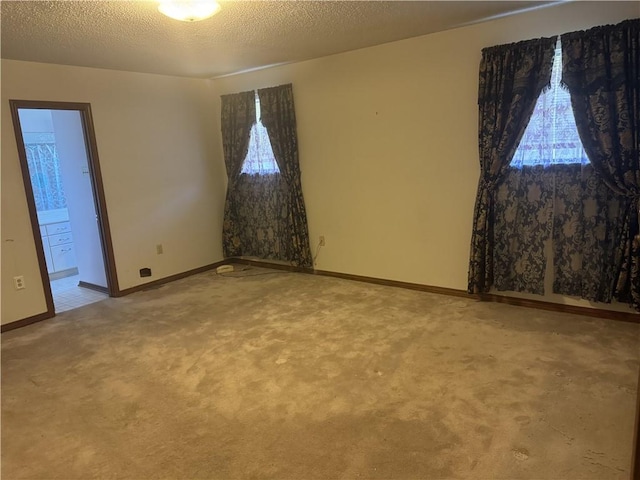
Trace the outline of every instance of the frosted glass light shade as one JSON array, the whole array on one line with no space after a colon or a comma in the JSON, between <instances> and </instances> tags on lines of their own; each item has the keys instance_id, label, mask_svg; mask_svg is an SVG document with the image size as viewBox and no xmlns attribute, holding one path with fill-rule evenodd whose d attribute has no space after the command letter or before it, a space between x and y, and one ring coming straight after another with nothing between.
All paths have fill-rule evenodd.
<instances>
[{"instance_id":1,"label":"frosted glass light shade","mask_svg":"<svg viewBox=\"0 0 640 480\"><path fill-rule=\"evenodd\" d=\"M191 22L203 20L212 16L220 10L220 5L214 0L161 0L158 10L165 15L171 18L182 21Z\"/></svg>"}]
</instances>

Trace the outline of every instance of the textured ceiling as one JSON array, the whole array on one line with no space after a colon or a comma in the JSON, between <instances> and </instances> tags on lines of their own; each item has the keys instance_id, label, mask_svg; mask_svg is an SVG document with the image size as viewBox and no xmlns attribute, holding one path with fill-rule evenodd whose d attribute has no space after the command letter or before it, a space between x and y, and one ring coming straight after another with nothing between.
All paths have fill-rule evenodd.
<instances>
[{"instance_id":1,"label":"textured ceiling","mask_svg":"<svg viewBox=\"0 0 640 480\"><path fill-rule=\"evenodd\" d=\"M458 26L557 2L491 1L257 1L221 1L222 10L212 18L199 22L187 23L169 19L158 12L156 1L1 1L1 49L2 58L204 78L219 76L276 64L305 60L444 30Z\"/></svg>"}]
</instances>

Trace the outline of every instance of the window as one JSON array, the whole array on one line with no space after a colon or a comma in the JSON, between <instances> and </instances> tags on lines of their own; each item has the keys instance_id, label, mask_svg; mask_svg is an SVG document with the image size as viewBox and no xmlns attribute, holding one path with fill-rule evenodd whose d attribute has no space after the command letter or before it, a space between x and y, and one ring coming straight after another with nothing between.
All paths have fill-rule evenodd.
<instances>
[{"instance_id":1,"label":"window","mask_svg":"<svg viewBox=\"0 0 640 480\"><path fill-rule=\"evenodd\" d=\"M66 208L67 204L64 192L54 134L47 132L24 132L23 138L36 207L38 211Z\"/></svg>"},{"instance_id":2,"label":"window","mask_svg":"<svg viewBox=\"0 0 640 480\"><path fill-rule=\"evenodd\" d=\"M256 114L256 121L251 130L248 152L242 167L241 173L263 175L279 173L279 169L274 156L267 130L260 120L260 104L258 94L256 90L255 94Z\"/></svg>"},{"instance_id":3,"label":"window","mask_svg":"<svg viewBox=\"0 0 640 480\"><path fill-rule=\"evenodd\" d=\"M517 168L539 165L547 166L561 164L585 164L589 163L578 134L572 109L570 95L560 84L562 69L562 56L560 40L558 40L552 69L551 88L541 94L537 101L534 111L520 143L512 160L511 165Z\"/></svg>"}]
</instances>

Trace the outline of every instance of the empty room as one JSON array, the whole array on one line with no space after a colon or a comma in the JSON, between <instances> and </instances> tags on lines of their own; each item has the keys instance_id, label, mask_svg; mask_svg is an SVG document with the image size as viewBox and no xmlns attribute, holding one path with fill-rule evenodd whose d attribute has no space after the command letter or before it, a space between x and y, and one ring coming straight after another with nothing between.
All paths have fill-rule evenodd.
<instances>
[{"instance_id":1,"label":"empty room","mask_svg":"<svg viewBox=\"0 0 640 480\"><path fill-rule=\"evenodd\" d=\"M637 1L1 1L1 474L4 479L640 479L638 436L640 357L640 9Z\"/></svg>"}]
</instances>

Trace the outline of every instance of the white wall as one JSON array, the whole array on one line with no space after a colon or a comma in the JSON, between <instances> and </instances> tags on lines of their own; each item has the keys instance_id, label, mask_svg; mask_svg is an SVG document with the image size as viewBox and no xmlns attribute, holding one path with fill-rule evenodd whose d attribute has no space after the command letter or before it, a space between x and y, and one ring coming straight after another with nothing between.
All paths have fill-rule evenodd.
<instances>
[{"instance_id":1,"label":"white wall","mask_svg":"<svg viewBox=\"0 0 640 480\"><path fill-rule=\"evenodd\" d=\"M221 233L225 173L214 120L215 112L210 81L203 80L6 60L2 60L1 111L2 130L1 161L1 275L2 291L1 320L3 324L45 312L46 308L27 207L10 112L9 99L84 102L91 103L120 288L124 289L222 260ZM27 289L14 291L12 277L24 274ZM138 269L150 266L154 275L149 278L139 278ZM156 255L156 244L164 244L164 255Z\"/></svg>"},{"instance_id":2,"label":"white wall","mask_svg":"<svg viewBox=\"0 0 640 480\"><path fill-rule=\"evenodd\" d=\"M574 2L453 30L318 59L214 80L216 95L293 82L297 118L303 189L307 209L312 248L317 245L319 235L326 236L326 245L320 252L317 264L318 269L466 290L472 218L479 173L477 146L477 101L478 67L483 47L562 33L638 17L637 2ZM546 301L587 305L584 301L547 294Z\"/></svg>"},{"instance_id":3,"label":"white wall","mask_svg":"<svg viewBox=\"0 0 640 480\"><path fill-rule=\"evenodd\" d=\"M91 178L89 171L87 152L80 112L72 110L52 110L51 114L55 133L57 150L73 238L73 244L80 281L107 288L104 260L93 194Z\"/></svg>"}]
</instances>

